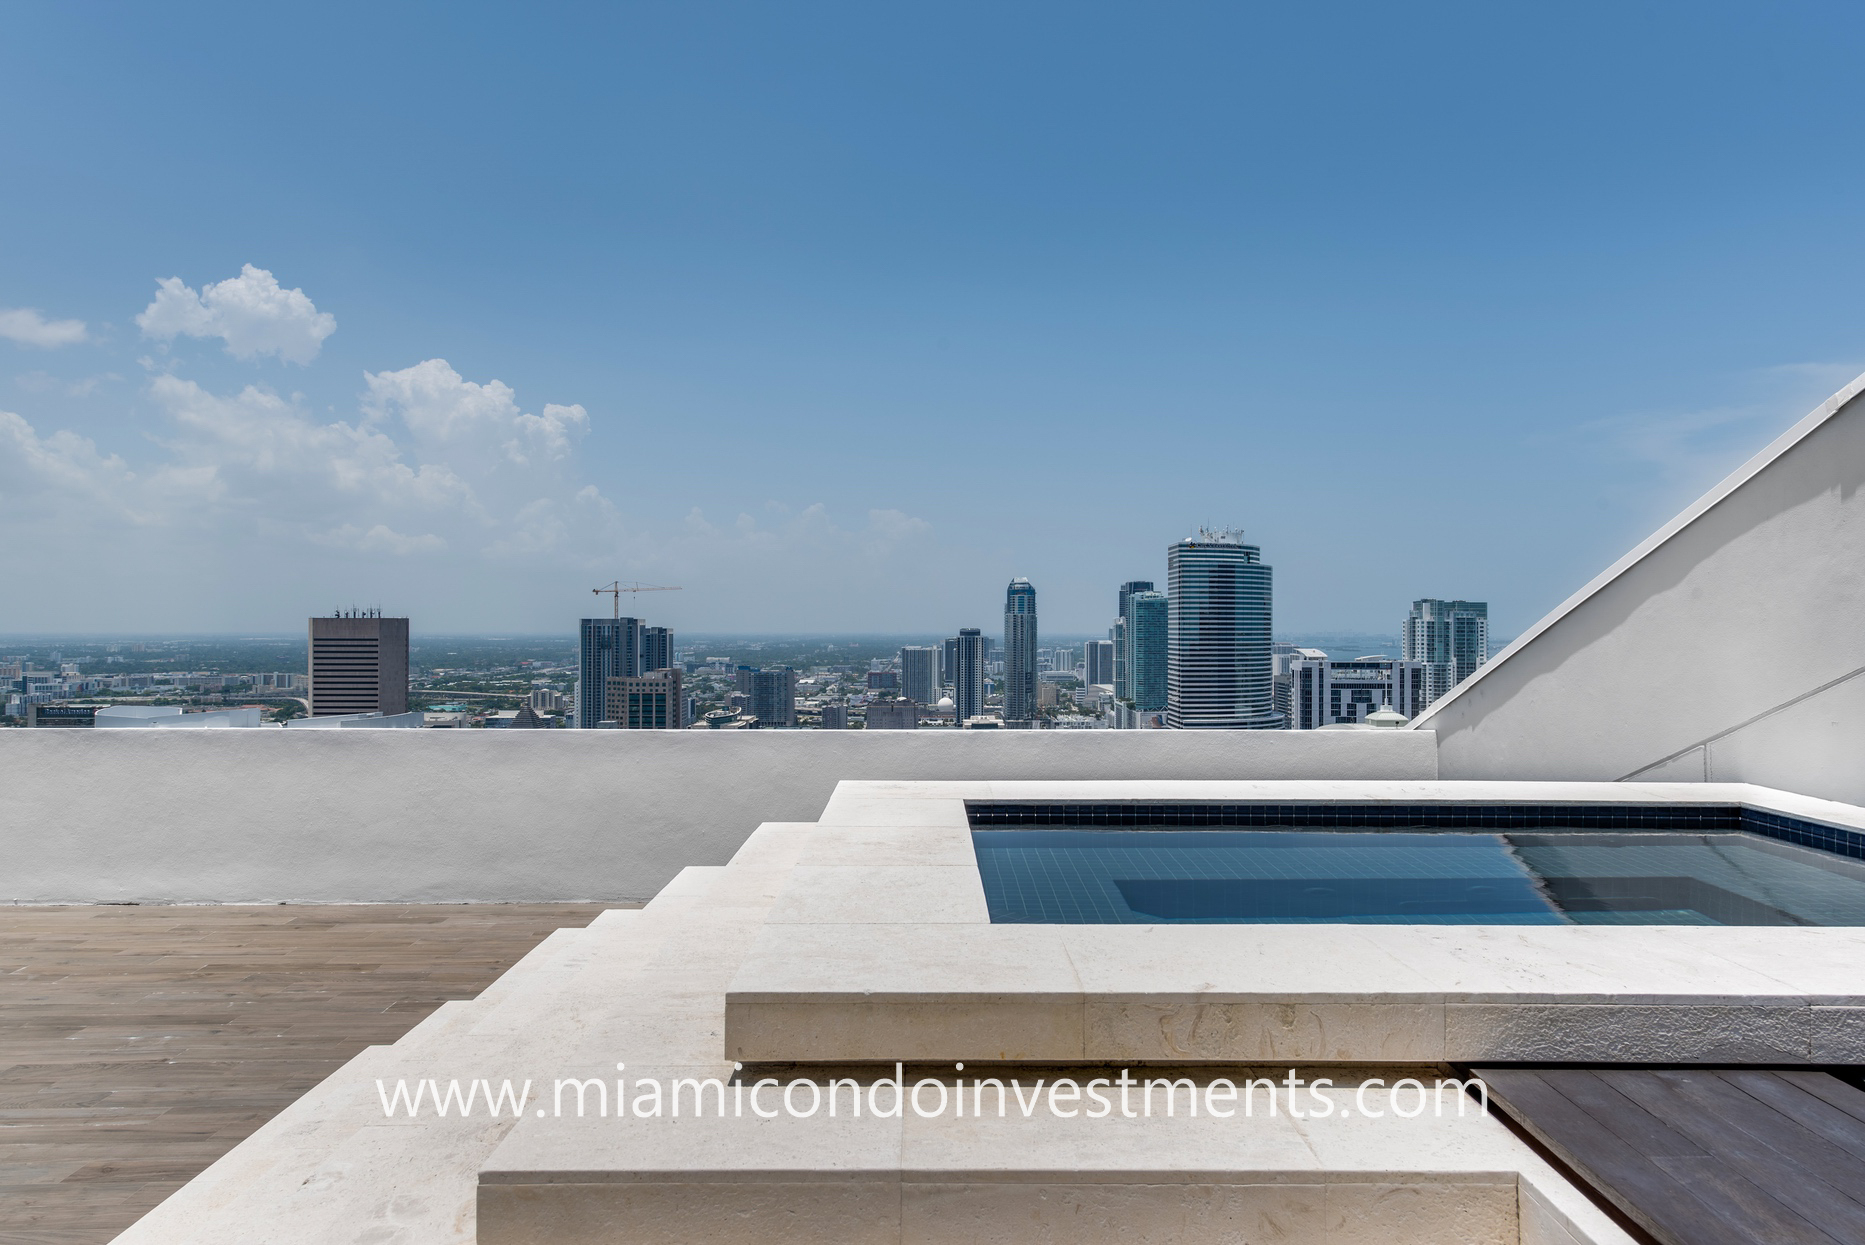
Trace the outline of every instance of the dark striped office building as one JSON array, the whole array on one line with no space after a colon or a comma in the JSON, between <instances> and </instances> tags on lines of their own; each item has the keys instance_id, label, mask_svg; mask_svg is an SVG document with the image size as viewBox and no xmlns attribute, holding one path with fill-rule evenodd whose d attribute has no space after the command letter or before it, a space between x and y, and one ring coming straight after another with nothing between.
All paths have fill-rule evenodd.
<instances>
[{"instance_id":1,"label":"dark striped office building","mask_svg":"<svg viewBox=\"0 0 1865 1245\"><path fill-rule=\"evenodd\" d=\"M374 611L360 611L348 616L314 617L309 619L310 700L312 717L371 712L394 715L408 712L409 619L382 617Z\"/></svg>"}]
</instances>

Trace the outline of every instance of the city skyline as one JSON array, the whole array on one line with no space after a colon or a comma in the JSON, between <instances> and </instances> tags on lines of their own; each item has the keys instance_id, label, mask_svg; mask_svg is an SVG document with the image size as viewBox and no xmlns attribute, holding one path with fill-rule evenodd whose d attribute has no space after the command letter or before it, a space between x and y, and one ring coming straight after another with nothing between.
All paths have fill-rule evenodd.
<instances>
[{"instance_id":1,"label":"city skyline","mask_svg":"<svg viewBox=\"0 0 1865 1245\"><path fill-rule=\"evenodd\" d=\"M762 638L857 637L946 640L956 627L905 627L893 630L831 630L809 629L786 631L757 628L737 631L709 628L679 628L663 625L650 626L644 617L626 619L639 631L635 647L645 653L644 645L657 644L655 651L664 656L670 652L666 634L677 631L694 639L707 638L752 639ZM0 640L67 636L100 639L147 637L181 638L192 635L213 638L247 635L268 638L289 634L284 630L162 632L152 631L94 631L51 629L40 631L0 632ZM1118 584L1115 626L1079 628L1044 626L1044 634L1078 644L1089 639L1113 639L1130 595L1151 590L1156 580L1128 580ZM1365 638L1391 638L1402 645L1405 626L1403 615L1397 625L1371 630L1326 627L1285 629L1278 624L1275 637L1295 636L1306 639L1322 636ZM478 638L495 637L499 631L427 630L414 625L418 616L403 609L410 619L410 635L431 638L460 635ZM506 636L534 638L565 636L575 638L591 619L583 618L575 630L542 629L535 631L505 630ZM1116 688L1121 686L1127 648L1116 641L1113 662ZM672 598L657 598L658 612L673 612L667 604ZM1491 640L1487 651L1493 654L1508 642ZM370 606L357 612L383 614L381 606ZM572 594L578 613L588 608L585 603ZM1013 583L1031 584L1027 577L1015 576ZM1168 545L1160 560L1163 568L1172 546ZM956 612L947 608L939 612L952 617ZM345 610L333 615L318 616L344 616Z\"/></svg>"},{"instance_id":2,"label":"city skyline","mask_svg":"<svg viewBox=\"0 0 1865 1245\"><path fill-rule=\"evenodd\" d=\"M1833 202L1853 174L1842 160L1816 197L1801 184L1859 125L1837 82L1796 71L1865 20L1836 8L1816 23L1699 13L1679 58L1677 24L1653 13L1615 17L1612 42L1583 38L1587 23L1514 12L1480 28L1355 8L1343 19L1206 9L1169 23L1080 11L1064 48L1043 15L975 10L849 14L807 6L715 22L682 10L561 11L484 42L481 21L385 12L360 42L271 13L127 12L107 30L54 6L18 13L0 99L18 119L0 149L31 191L0 204L10 248L0 295L0 575L36 588L9 601L8 630L167 633L285 631L335 595L385 601L438 633L553 632L580 591L618 576L687 586L658 616L680 633L890 632L981 624L1010 574L1039 577L1051 633L1095 634L1110 580L1163 577L1156 549L1202 523L1242 523L1278 563L1279 622L1287 631L1380 630L1418 592L1488 599L1499 635L1518 633L1858 369L1865 350L1842 292L1865 247ZM1400 558L1380 542L1391 511L1432 505L1412 487L1337 489L1316 506L1317 473L1274 469L1274 453L1378 446L1388 479L1445 482L1476 521L1414 527ZM982 464L1040 463L1016 488L970 487ZM343 109L300 83L343 81Z\"/></svg>"}]
</instances>

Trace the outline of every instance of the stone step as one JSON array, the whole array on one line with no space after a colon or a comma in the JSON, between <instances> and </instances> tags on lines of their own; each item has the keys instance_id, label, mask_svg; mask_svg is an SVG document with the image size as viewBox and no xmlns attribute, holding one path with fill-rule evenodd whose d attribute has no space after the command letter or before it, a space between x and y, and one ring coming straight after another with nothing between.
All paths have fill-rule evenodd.
<instances>
[{"instance_id":1,"label":"stone step","mask_svg":"<svg viewBox=\"0 0 1865 1245\"><path fill-rule=\"evenodd\" d=\"M523 1079L528 1068L545 1077L585 1061L584 1051L658 1033L657 1044L691 1045L695 1024L712 1026L712 1052L722 1051L722 1016L697 1015L675 986L682 972L704 978L704 996L717 999L799 850L805 826L772 825L753 835L729 865L686 868L642 909L609 911L583 929L555 931L476 998L446 1003L392 1046L371 1047L313 1089L118 1238L128 1245L233 1245L261 1238L283 1244L342 1240L463 1244L474 1239L476 1172L516 1122L510 1119L384 1116L376 1081L466 1078Z\"/></svg>"}]
</instances>

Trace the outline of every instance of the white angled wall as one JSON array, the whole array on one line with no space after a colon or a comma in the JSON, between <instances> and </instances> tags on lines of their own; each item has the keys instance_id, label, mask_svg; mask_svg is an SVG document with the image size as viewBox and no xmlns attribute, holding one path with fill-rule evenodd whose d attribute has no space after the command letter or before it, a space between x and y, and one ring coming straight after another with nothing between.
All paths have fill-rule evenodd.
<instances>
[{"instance_id":1,"label":"white angled wall","mask_svg":"<svg viewBox=\"0 0 1865 1245\"><path fill-rule=\"evenodd\" d=\"M1443 778L1748 781L1851 803L1865 803L1865 568L1865 399L1859 398L1862 376L1543 621L1413 725L1438 733Z\"/></svg>"},{"instance_id":2,"label":"white angled wall","mask_svg":"<svg viewBox=\"0 0 1865 1245\"><path fill-rule=\"evenodd\" d=\"M1429 779L1437 776L1433 737L1413 732L836 732L77 730L0 731L0 902L362 902L527 901L646 898L687 865L723 864L762 821L815 821L841 779L1251 779L1302 778Z\"/></svg>"}]
</instances>

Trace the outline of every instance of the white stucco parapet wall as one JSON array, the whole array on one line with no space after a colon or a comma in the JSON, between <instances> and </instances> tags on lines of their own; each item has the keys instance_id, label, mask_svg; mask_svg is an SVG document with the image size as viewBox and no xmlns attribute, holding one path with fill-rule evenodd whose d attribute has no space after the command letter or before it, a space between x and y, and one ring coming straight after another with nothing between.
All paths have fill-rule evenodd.
<instances>
[{"instance_id":1,"label":"white stucco parapet wall","mask_svg":"<svg viewBox=\"0 0 1865 1245\"><path fill-rule=\"evenodd\" d=\"M1865 376L1838 392L1701 498L1556 608L1416 720L1412 727L1438 732L1442 778L1749 782L1856 803L1865 801L1865 672Z\"/></svg>"},{"instance_id":2,"label":"white stucco parapet wall","mask_svg":"<svg viewBox=\"0 0 1865 1245\"><path fill-rule=\"evenodd\" d=\"M1865 929L1612 926L1258 925L992 925L988 914L963 801L1423 802L1738 805L1852 829L1865 829L1865 809L1739 784L1360 782L894 783L844 783L825 813L727 994L726 1055L748 1062L827 1063L883 1059L1090 1062L1723 1061L1796 1064L1865 1062Z\"/></svg>"},{"instance_id":3,"label":"white stucco parapet wall","mask_svg":"<svg viewBox=\"0 0 1865 1245\"><path fill-rule=\"evenodd\" d=\"M761 822L814 820L843 779L1170 779L1435 778L1435 738L1415 732L925 731L103 731L0 730L0 902L509 902L640 899L654 895L686 865L723 865Z\"/></svg>"}]
</instances>

